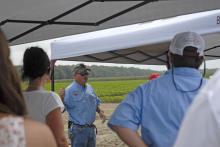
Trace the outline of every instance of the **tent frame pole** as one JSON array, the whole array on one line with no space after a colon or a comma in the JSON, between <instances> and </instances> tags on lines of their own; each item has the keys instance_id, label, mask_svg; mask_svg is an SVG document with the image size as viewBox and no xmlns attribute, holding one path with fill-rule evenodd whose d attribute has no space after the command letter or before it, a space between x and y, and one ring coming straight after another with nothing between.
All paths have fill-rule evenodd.
<instances>
[{"instance_id":1,"label":"tent frame pole","mask_svg":"<svg viewBox=\"0 0 220 147\"><path fill-rule=\"evenodd\" d=\"M56 60L51 60L51 76L50 74L51 82L51 91L55 91L55 80L54 76L55 66Z\"/></svg>"},{"instance_id":2,"label":"tent frame pole","mask_svg":"<svg viewBox=\"0 0 220 147\"><path fill-rule=\"evenodd\" d=\"M43 21L41 20L19 20L7 19L0 22L0 27L7 24L8 23L23 23L30 24L28 23L34 24L38 24L38 25L23 32L12 37L8 40L10 43L22 37L39 29L48 25L72 25L91 26L98 26L104 23L122 15L136 9L149 3L159 1L157 0L89 0L67 11L52 18L48 20ZM129 2L134 1L139 2L141 2L137 4L119 12L108 17L103 19L96 22L67 22L57 21L60 19L70 14L95 2L122 2L120 1Z\"/></svg>"}]
</instances>

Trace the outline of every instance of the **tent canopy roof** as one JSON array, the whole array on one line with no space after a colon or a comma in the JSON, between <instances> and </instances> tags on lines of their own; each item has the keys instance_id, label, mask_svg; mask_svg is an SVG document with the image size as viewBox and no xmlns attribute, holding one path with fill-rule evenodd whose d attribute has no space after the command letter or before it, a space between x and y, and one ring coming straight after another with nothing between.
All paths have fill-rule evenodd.
<instances>
[{"instance_id":1,"label":"tent canopy roof","mask_svg":"<svg viewBox=\"0 0 220 147\"><path fill-rule=\"evenodd\" d=\"M44 40L76 34L99 30L109 28L144 22L175 16L216 9L220 8L220 0L146 0L76 0L5 0L1 2L0 9L0 25L12 45L14 45Z\"/></svg>"},{"instance_id":2,"label":"tent canopy roof","mask_svg":"<svg viewBox=\"0 0 220 147\"><path fill-rule=\"evenodd\" d=\"M219 48L214 50L215 49L209 49L220 44L220 9L218 10L208 11L200 13L191 14L170 18L168 19L158 20L146 23L141 23L120 27L102 30L93 32L70 36L65 37L56 41L52 42L51 47L51 60L69 60L76 61L99 62L113 63L132 64L137 64L160 65L166 64L166 53L169 47L169 44L174 35L180 32L191 31L197 32L203 36L206 42L206 59L215 59L220 56L220 52Z\"/></svg>"}]
</instances>

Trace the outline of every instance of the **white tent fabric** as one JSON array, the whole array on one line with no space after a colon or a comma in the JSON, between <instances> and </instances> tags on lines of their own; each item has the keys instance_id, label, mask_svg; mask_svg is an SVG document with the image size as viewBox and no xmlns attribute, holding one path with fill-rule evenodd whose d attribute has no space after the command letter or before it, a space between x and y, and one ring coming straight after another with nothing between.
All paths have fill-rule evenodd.
<instances>
[{"instance_id":1,"label":"white tent fabric","mask_svg":"<svg viewBox=\"0 0 220 147\"><path fill-rule=\"evenodd\" d=\"M210 10L220 9L220 0L126 0L55 0L2 0L0 7L0 27L3 29L12 45L16 45L26 43L51 39L64 36L77 34L104 29L144 22L186 14Z\"/></svg>"},{"instance_id":2,"label":"white tent fabric","mask_svg":"<svg viewBox=\"0 0 220 147\"><path fill-rule=\"evenodd\" d=\"M168 50L168 46L170 41L176 33L187 31L193 31L203 35L206 41L206 49L215 46L220 45L220 9L218 10L208 11L204 12L180 16L167 19L152 21L153 22L142 23L126 26L114 28L98 31L82 34L65 37L59 40L52 42L51 47L51 60L69 60L76 61L99 62L115 63L134 64L151 64L156 65L165 64L166 51ZM207 50L206 55L209 59L213 59L220 55L220 49L216 50Z\"/></svg>"}]
</instances>

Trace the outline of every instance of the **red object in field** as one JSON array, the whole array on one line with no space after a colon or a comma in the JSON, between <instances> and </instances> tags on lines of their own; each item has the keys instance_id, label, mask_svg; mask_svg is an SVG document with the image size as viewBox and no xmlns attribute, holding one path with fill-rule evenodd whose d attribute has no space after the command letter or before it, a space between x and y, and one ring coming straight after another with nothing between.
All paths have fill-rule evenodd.
<instances>
[{"instance_id":1,"label":"red object in field","mask_svg":"<svg viewBox=\"0 0 220 147\"><path fill-rule=\"evenodd\" d=\"M160 75L159 73L153 73L149 75L148 80L152 80L157 78L161 76Z\"/></svg>"}]
</instances>

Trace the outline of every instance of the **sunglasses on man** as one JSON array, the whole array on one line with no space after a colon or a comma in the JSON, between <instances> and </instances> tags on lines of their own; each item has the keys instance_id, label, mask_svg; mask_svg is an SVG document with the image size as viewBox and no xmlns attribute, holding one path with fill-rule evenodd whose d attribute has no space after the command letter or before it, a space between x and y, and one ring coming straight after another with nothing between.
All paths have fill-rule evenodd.
<instances>
[{"instance_id":1,"label":"sunglasses on man","mask_svg":"<svg viewBox=\"0 0 220 147\"><path fill-rule=\"evenodd\" d=\"M78 73L82 76L88 76L90 74L86 73Z\"/></svg>"}]
</instances>

